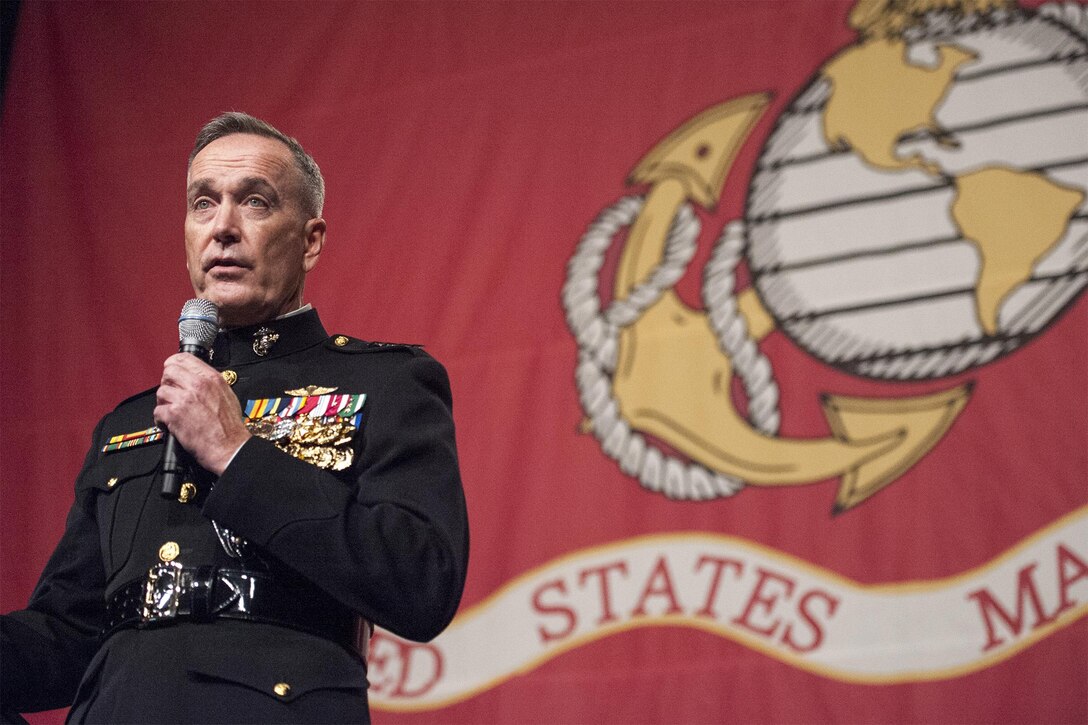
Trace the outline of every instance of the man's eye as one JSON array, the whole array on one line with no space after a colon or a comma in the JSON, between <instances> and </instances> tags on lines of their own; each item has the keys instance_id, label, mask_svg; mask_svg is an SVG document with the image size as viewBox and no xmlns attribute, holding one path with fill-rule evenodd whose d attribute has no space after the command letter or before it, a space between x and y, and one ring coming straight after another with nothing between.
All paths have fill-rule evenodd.
<instances>
[{"instance_id":1,"label":"man's eye","mask_svg":"<svg viewBox=\"0 0 1088 725\"><path fill-rule=\"evenodd\" d=\"M259 197L250 197L246 199L245 204L250 207L257 208L268 208L268 203L263 199Z\"/></svg>"},{"instance_id":2,"label":"man's eye","mask_svg":"<svg viewBox=\"0 0 1088 725\"><path fill-rule=\"evenodd\" d=\"M205 210L210 208L211 204L210 200L206 199L197 199L193 204L193 210Z\"/></svg>"}]
</instances>

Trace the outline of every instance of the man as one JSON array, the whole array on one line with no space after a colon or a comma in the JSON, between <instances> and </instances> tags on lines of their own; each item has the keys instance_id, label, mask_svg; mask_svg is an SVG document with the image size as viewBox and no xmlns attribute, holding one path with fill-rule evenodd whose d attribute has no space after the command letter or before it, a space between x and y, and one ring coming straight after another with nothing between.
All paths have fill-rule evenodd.
<instances>
[{"instance_id":1,"label":"man","mask_svg":"<svg viewBox=\"0 0 1088 725\"><path fill-rule=\"evenodd\" d=\"M417 641L432 638L448 624L458 605L467 568L468 528L455 451L448 382L443 368L425 353L411 346L373 344L325 332L314 310L302 304L305 276L317 264L325 239L322 178L316 164L295 140L245 113L227 113L202 128L189 161L185 237L188 273L197 296L217 304L223 330L215 341L210 365L187 353L166 359L160 386L123 402L99 423L79 478L66 529L26 609L3 617L1 678L4 715L71 705L70 718L78 722L368 722L364 653L372 624ZM163 427L175 437L192 461L177 498L162 497Z\"/></svg>"}]
</instances>

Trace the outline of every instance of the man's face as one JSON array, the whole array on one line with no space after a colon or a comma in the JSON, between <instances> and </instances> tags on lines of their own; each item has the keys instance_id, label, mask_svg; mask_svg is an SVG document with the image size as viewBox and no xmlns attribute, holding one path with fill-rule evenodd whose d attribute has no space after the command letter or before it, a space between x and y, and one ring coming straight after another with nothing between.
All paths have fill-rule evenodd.
<instances>
[{"instance_id":1,"label":"man's face","mask_svg":"<svg viewBox=\"0 0 1088 725\"><path fill-rule=\"evenodd\" d=\"M287 146L274 139L250 134L234 134L212 141L193 158L187 178L187 206L185 233L187 266L196 296L215 302L219 306L221 323L227 328L261 323L301 306L304 277L316 264L325 238L325 221L310 217L301 206L302 177Z\"/></svg>"}]
</instances>

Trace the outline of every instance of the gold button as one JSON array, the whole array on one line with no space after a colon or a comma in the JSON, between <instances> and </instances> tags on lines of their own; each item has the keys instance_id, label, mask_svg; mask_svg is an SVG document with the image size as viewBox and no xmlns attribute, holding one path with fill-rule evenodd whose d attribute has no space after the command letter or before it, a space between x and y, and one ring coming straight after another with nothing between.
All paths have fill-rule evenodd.
<instances>
[{"instance_id":1,"label":"gold button","mask_svg":"<svg viewBox=\"0 0 1088 725\"><path fill-rule=\"evenodd\" d=\"M180 547L176 542L168 541L161 546L159 550L159 557L162 561L167 562L174 561L180 553Z\"/></svg>"},{"instance_id":2,"label":"gold button","mask_svg":"<svg viewBox=\"0 0 1088 725\"><path fill-rule=\"evenodd\" d=\"M188 503L196 494L197 490L195 485L189 481L182 484L179 493L178 500L182 503Z\"/></svg>"},{"instance_id":3,"label":"gold button","mask_svg":"<svg viewBox=\"0 0 1088 725\"><path fill-rule=\"evenodd\" d=\"M116 486L119 480L117 477L111 477L106 484L108 488L112 488Z\"/></svg>"},{"instance_id":4,"label":"gold button","mask_svg":"<svg viewBox=\"0 0 1088 725\"><path fill-rule=\"evenodd\" d=\"M286 697L290 692L291 688L289 684L285 682L281 682L274 685L273 690L276 695L280 697Z\"/></svg>"},{"instance_id":5,"label":"gold button","mask_svg":"<svg viewBox=\"0 0 1088 725\"><path fill-rule=\"evenodd\" d=\"M227 384L233 386L238 378L237 373L232 370L225 370L220 373L222 377L226 382Z\"/></svg>"},{"instance_id":6,"label":"gold button","mask_svg":"<svg viewBox=\"0 0 1088 725\"><path fill-rule=\"evenodd\" d=\"M333 341L335 345L342 347L347 345L349 341L348 337L341 335L337 335Z\"/></svg>"}]
</instances>

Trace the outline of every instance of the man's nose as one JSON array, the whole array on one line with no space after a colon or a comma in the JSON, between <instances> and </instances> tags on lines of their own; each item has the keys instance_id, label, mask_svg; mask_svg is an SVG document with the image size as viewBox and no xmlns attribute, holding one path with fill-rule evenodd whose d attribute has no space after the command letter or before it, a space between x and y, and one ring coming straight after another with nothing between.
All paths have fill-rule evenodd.
<instances>
[{"instance_id":1,"label":"man's nose","mask_svg":"<svg viewBox=\"0 0 1088 725\"><path fill-rule=\"evenodd\" d=\"M225 201L219 205L215 218L212 231L213 239L223 245L232 244L240 240L239 215L239 206L229 201Z\"/></svg>"}]
</instances>

